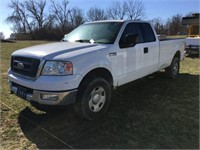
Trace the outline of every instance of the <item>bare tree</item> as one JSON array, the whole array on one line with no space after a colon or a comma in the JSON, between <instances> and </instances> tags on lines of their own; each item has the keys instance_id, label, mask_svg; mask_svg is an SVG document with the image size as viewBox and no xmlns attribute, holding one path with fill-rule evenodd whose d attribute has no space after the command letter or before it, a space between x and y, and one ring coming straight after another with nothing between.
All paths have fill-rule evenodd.
<instances>
[{"instance_id":1,"label":"bare tree","mask_svg":"<svg viewBox=\"0 0 200 150\"><path fill-rule=\"evenodd\" d=\"M83 10L77 7L72 8L69 12L71 25L72 25L72 28L78 27L79 25L83 24L85 19L84 15Z\"/></svg>"},{"instance_id":2,"label":"bare tree","mask_svg":"<svg viewBox=\"0 0 200 150\"><path fill-rule=\"evenodd\" d=\"M107 14L109 19L122 19L120 20L127 19L136 20L140 20L145 18L145 9L143 4L142 1L136 0L130 0L126 1L116 1L111 4L107 9Z\"/></svg>"},{"instance_id":3,"label":"bare tree","mask_svg":"<svg viewBox=\"0 0 200 150\"><path fill-rule=\"evenodd\" d=\"M23 3L21 1L21 3L17 0L12 0L8 7L12 9L13 9L13 11L11 15L7 17L6 21L9 22L14 23L17 28L18 26L18 30L16 31L26 33L28 33L26 32L31 30L30 22L29 24L27 17L28 19L28 16L26 8L25 8Z\"/></svg>"},{"instance_id":4,"label":"bare tree","mask_svg":"<svg viewBox=\"0 0 200 150\"><path fill-rule=\"evenodd\" d=\"M53 35L58 38L64 35L62 34L68 32L72 29L69 22L70 20L69 9L67 8L68 4L68 0L63 0L61 4L52 1L52 3L50 11L47 11L47 4L46 0L24 0L23 2L18 0L12 0L8 7L14 11L11 15L7 17L7 21L13 23L13 30L17 33L30 33L32 37L32 39L45 39L49 38L53 39ZM77 22L82 22L81 19L81 15L80 11L74 9L72 12L73 12L72 16L76 16L75 18L75 22L72 24L81 24ZM79 15L79 19L77 19L78 17Z\"/></svg>"},{"instance_id":5,"label":"bare tree","mask_svg":"<svg viewBox=\"0 0 200 150\"><path fill-rule=\"evenodd\" d=\"M151 21L151 23L155 29L158 34L167 34L167 30L166 26L162 20L161 18L155 18L151 20L149 20L150 23Z\"/></svg>"},{"instance_id":6,"label":"bare tree","mask_svg":"<svg viewBox=\"0 0 200 150\"><path fill-rule=\"evenodd\" d=\"M13 23L14 25L13 29L19 33L31 33L35 28L37 29L41 29L52 23L53 17L52 15L47 15L44 10L46 6L46 0L36 0L38 1L30 0L26 0L22 2L21 0L21 2L18 0L12 0L10 4L9 5L9 9L10 7L13 11L11 15L7 17L6 21Z\"/></svg>"},{"instance_id":7,"label":"bare tree","mask_svg":"<svg viewBox=\"0 0 200 150\"><path fill-rule=\"evenodd\" d=\"M86 20L93 21L109 19L141 19L144 15L144 8L142 2L138 1L117 1L113 3L106 10L95 7L90 8L85 17L82 9L75 7L71 9L68 5L70 0L63 0L59 2L51 0L51 6L49 11L47 11L47 0L22 0L24 1L16 0L12 0L9 6L13 11L11 15L7 17L7 21L13 23L13 29L18 33L30 33L33 39L44 39L49 38L53 39L53 36L59 38L81 24Z\"/></svg>"},{"instance_id":8,"label":"bare tree","mask_svg":"<svg viewBox=\"0 0 200 150\"><path fill-rule=\"evenodd\" d=\"M179 14L177 14L173 16L169 19L168 20L166 24L168 25L168 34L171 35L176 35L181 33L179 32L184 32L184 30L186 30L182 24L181 22L182 20L182 16Z\"/></svg>"},{"instance_id":9,"label":"bare tree","mask_svg":"<svg viewBox=\"0 0 200 150\"><path fill-rule=\"evenodd\" d=\"M112 3L107 9L107 14L110 20L111 19L121 19L121 20L125 19L126 13L126 6L124 2L118 1L116 1Z\"/></svg>"},{"instance_id":10,"label":"bare tree","mask_svg":"<svg viewBox=\"0 0 200 150\"><path fill-rule=\"evenodd\" d=\"M104 10L96 7L93 7L89 9L87 13L87 17L89 21L106 20L107 18L106 14Z\"/></svg>"},{"instance_id":11,"label":"bare tree","mask_svg":"<svg viewBox=\"0 0 200 150\"><path fill-rule=\"evenodd\" d=\"M45 11L46 4L46 0L35 1L33 0L26 0L25 3L25 5L30 14L30 16L35 22L36 20L36 25L38 29L42 29L43 28L46 21L48 21L49 18L46 15L44 9Z\"/></svg>"},{"instance_id":12,"label":"bare tree","mask_svg":"<svg viewBox=\"0 0 200 150\"><path fill-rule=\"evenodd\" d=\"M143 4L142 1L134 0L136 1L130 0L126 1L124 1L124 3L126 10L128 19L133 20L140 20L145 18L145 9Z\"/></svg>"},{"instance_id":13,"label":"bare tree","mask_svg":"<svg viewBox=\"0 0 200 150\"><path fill-rule=\"evenodd\" d=\"M69 4L68 0L63 0L61 6L60 4L56 4L55 1L52 0L51 3L52 3L51 10L52 11L56 21L58 25L62 28L62 32L66 32L66 27L69 21L68 22L69 18L69 15L68 2Z\"/></svg>"}]
</instances>

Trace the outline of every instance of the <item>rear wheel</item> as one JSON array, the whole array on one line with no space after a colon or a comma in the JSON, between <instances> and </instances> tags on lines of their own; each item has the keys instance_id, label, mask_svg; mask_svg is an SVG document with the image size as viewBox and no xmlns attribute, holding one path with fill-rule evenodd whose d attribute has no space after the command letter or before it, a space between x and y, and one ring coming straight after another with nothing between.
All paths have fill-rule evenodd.
<instances>
[{"instance_id":1,"label":"rear wheel","mask_svg":"<svg viewBox=\"0 0 200 150\"><path fill-rule=\"evenodd\" d=\"M77 102L75 105L75 111L80 115L85 118L89 120L94 120L100 118L106 111L108 107L110 101L111 95L111 88L109 84L105 79L99 77L97 78L90 79L86 79L80 87L79 90L77 98Z\"/></svg>"},{"instance_id":2,"label":"rear wheel","mask_svg":"<svg viewBox=\"0 0 200 150\"><path fill-rule=\"evenodd\" d=\"M165 69L166 75L170 78L174 79L178 77L177 76L179 75L180 62L179 58L175 57L174 57L170 66Z\"/></svg>"}]
</instances>

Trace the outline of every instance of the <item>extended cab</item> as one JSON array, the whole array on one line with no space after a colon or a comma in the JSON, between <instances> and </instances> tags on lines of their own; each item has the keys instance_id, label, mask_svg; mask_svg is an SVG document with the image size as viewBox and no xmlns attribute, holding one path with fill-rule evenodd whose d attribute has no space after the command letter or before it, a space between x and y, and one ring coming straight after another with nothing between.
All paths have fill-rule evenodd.
<instances>
[{"instance_id":1,"label":"extended cab","mask_svg":"<svg viewBox=\"0 0 200 150\"><path fill-rule=\"evenodd\" d=\"M98 118L103 115L108 107L111 97L111 90L117 87L143 77L163 69L165 69L167 75L172 78L176 78L179 72L179 63L184 57L184 39L170 40L159 41L155 31L148 22L136 21L97 21L83 24L64 37L63 42L52 43L25 48L14 52L11 59L11 67L8 72L11 93L13 93L26 100L39 105L64 105L75 104L75 110L81 115L87 119L92 120Z\"/></svg>"}]
</instances>

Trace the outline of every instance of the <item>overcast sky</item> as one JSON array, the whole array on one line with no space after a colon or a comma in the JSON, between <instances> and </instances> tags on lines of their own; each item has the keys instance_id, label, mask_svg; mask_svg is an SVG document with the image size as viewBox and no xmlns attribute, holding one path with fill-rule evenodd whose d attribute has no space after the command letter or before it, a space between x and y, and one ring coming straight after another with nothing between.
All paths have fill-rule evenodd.
<instances>
[{"instance_id":1,"label":"overcast sky","mask_svg":"<svg viewBox=\"0 0 200 150\"><path fill-rule=\"evenodd\" d=\"M164 21L165 21L170 17L179 13L180 14L184 16L191 12L200 12L200 0L140 0L142 1L144 5L147 18L146 19L148 20L159 17ZM7 39L11 33L12 24L9 24L5 22L5 20L9 14L13 11L8 8L8 4L12 1L10 0L0 0L0 32L3 32ZM86 11L91 7L94 6L101 8L105 8L109 6L114 0L69 0L69 7L75 7L73 6L79 7ZM47 0L48 3L51 0ZM58 1L62 1L60 0L55 0ZM24 0L20 0L18 1L22 1Z\"/></svg>"}]
</instances>

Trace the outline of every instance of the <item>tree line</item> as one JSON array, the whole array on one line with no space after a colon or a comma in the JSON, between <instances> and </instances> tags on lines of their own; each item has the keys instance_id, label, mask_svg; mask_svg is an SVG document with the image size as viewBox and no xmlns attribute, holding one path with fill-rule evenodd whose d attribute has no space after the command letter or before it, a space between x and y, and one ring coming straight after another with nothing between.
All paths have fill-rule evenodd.
<instances>
[{"instance_id":1,"label":"tree line","mask_svg":"<svg viewBox=\"0 0 200 150\"><path fill-rule=\"evenodd\" d=\"M157 34L164 35L187 35L188 27L189 26L186 26L182 25L182 18L183 16L179 14L175 14L177 15L173 15L172 17L168 18L166 22L162 21L162 19L160 18L155 18L151 20L149 20L154 27L157 33Z\"/></svg>"},{"instance_id":2,"label":"tree line","mask_svg":"<svg viewBox=\"0 0 200 150\"><path fill-rule=\"evenodd\" d=\"M132 20L142 20L146 19L146 15L145 8L142 1L137 0L115 1L106 8L104 9L96 7L92 7L86 12L82 9L78 7L69 7L69 0L56 1L52 0L48 4L46 0L25 0L21 1L17 0L12 0L8 6L13 12L7 17L6 21L13 24L13 29L14 33L29 34L33 40L60 40L64 35L68 33L75 28L80 25L87 21L94 21L111 19ZM167 23L163 23L160 18L157 18L150 20L159 34L163 34L172 35L177 34L181 31L186 32L186 30L181 24L182 15L176 15L169 19L168 19Z\"/></svg>"}]
</instances>

